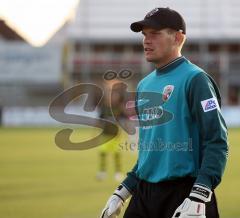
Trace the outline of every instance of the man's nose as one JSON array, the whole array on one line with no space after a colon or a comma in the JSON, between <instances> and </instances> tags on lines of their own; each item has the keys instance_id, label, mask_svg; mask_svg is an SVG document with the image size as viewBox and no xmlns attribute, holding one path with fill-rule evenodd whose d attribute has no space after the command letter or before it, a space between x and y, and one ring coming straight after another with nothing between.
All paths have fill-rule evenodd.
<instances>
[{"instance_id":1,"label":"man's nose","mask_svg":"<svg viewBox=\"0 0 240 218\"><path fill-rule=\"evenodd\" d=\"M143 44L150 44L151 42L151 40L149 36L145 36L143 40Z\"/></svg>"}]
</instances>

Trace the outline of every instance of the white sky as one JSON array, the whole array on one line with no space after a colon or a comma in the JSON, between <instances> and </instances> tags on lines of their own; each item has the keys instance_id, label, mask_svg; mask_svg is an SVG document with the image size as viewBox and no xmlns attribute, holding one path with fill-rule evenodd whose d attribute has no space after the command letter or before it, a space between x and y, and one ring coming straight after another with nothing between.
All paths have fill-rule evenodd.
<instances>
[{"instance_id":1,"label":"white sky","mask_svg":"<svg viewBox=\"0 0 240 218\"><path fill-rule=\"evenodd\" d=\"M68 18L74 15L74 11L77 5L79 0L0 0L0 18L3 19L13 28L32 44L32 45L39 46L43 45L61 26Z\"/></svg>"}]
</instances>

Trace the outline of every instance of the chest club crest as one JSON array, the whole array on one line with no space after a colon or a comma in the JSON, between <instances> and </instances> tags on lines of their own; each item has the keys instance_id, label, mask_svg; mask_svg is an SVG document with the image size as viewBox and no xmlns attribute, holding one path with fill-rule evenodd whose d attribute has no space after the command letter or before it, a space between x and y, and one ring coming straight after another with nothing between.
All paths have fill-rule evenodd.
<instances>
[{"instance_id":1,"label":"chest club crest","mask_svg":"<svg viewBox=\"0 0 240 218\"><path fill-rule=\"evenodd\" d=\"M169 100L173 92L174 88L174 86L172 85L168 85L164 87L162 96L162 100L165 102Z\"/></svg>"}]
</instances>

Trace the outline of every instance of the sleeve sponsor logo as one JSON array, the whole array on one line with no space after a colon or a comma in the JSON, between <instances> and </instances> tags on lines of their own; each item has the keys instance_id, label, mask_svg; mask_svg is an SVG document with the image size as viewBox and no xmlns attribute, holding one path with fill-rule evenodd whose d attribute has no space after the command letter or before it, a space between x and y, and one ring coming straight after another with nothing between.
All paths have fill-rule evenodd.
<instances>
[{"instance_id":1,"label":"sleeve sponsor logo","mask_svg":"<svg viewBox=\"0 0 240 218\"><path fill-rule=\"evenodd\" d=\"M219 107L217 99L214 97L213 98L207 99L203 101L201 101L201 104L204 112L213 111L211 110L219 109Z\"/></svg>"}]
</instances>

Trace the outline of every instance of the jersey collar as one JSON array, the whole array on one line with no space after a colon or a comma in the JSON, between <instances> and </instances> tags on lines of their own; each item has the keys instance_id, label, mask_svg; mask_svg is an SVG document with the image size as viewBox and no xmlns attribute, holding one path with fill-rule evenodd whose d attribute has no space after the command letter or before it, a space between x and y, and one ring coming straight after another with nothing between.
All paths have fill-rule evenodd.
<instances>
[{"instance_id":1,"label":"jersey collar","mask_svg":"<svg viewBox=\"0 0 240 218\"><path fill-rule=\"evenodd\" d=\"M159 74L164 74L169 72L173 69L177 67L179 65L187 59L183 56L182 56L180 57L179 57L175 59L169 63L161 67L156 69L156 73Z\"/></svg>"}]
</instances>

